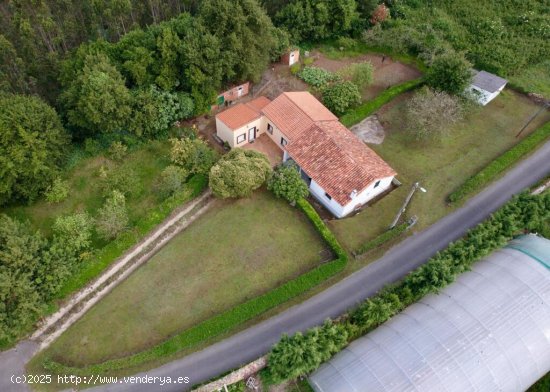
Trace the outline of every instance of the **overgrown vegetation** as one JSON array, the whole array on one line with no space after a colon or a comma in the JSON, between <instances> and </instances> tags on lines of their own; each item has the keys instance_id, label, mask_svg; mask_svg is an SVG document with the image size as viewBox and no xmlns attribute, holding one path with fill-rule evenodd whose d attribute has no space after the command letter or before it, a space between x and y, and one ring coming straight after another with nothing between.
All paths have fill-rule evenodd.
<instances>
[{"instance_id":1,"label":"overgrown vegetation","mask_svg":"<svg viewBox=\"0 0 550 392\"><path fill-rule=\"evenodd\" d=\"M275 383L305 375L314 370L325 360L345 345L341 340L341 336L347 335L349 342L373 329L427 294L437 292L455 280L458 275L468 270L473 263L500 247L523 230L537 231L546 219L550 218L550 192L535 197L525 193L515 197L486 220L468 232L464 238L450 244L447 249L438 253L419 268L410 273L399 283L389 286L354 309L339 323L341 332L334 336L327 334L309 349L304 348L304 336L312 336L320 330L317 326L304 334L298 333L291 337L284 336L270 351L264 380Z\"/></svg>"},{"instance_id":2,"label":"overgrown vegetation","mask_svg":"<svg viewBox=\"0 0 550 392\"><path fill-rule=\"evenodd\" d=\"M459 187L448 196L450 202L457 202L462 200L466 197L480 190L486 185L496 179L499 175L522 159L528 154L532 152L550 137L550 121L526 137L520 142L509 150L502 154L479 172L467 180Z\"/></svg>"}]
</instances>

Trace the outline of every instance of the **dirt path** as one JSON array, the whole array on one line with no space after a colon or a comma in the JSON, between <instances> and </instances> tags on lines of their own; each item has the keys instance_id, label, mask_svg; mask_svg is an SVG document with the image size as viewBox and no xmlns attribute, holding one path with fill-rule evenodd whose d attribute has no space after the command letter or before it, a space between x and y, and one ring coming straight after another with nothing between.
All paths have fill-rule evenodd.
<instances>
[{"instance_id":1,"label":"dirt path","mask_svg":"<svg viewBox=\"0 0 550 392\"><path fill-rule=\"evenodd\" d=\"M389 57L376 54L365 54L360 56L340 59L336 60L327 58L325 55L318 51L314 51L312 54L315 59L313 65L330 71L335 72L353 63L358 63L368 61L374 66L373 83L362 93L363 99L369 99L378 95L384 90L391 86L402 83L409 80L415 79L421 76L421 72L414 67L394 60Z\"/></svg>"},{"instance_id":2,"label":"dirt path","mask_svg":"<svg viewBox=\"0 0 550 392\"><path fill-rule=\"evenodd\" d=\"M140 266L146 262L171 239L187 227L208 209L212 201L211 194L209 190L190 203L186 204L160 225L141 242L129 251L94 281L86 287L74 295L56 312L45 319L34 333L30 339L39 343L38 351L42 350L48 346L88 310Z\"/></svg>"}]
</instances>

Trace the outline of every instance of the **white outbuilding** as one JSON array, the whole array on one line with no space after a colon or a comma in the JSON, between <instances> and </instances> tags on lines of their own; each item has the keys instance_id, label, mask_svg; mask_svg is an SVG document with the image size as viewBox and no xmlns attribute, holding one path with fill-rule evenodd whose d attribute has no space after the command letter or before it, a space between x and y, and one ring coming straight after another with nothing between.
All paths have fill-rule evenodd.
<instances>
[{"instance_id":1,"label":"white outbuilding","mask_svg":"<svg viewBox=\"0 0 550 392\"><path fill-rule=\"evenodd\" d=\"M484 106L497 97L507 84L507 80L498 76L485 71L474 71L474 75L471 83L467 90L469 92L474 96L478 103Z\"/></svg>"}]
</instances>

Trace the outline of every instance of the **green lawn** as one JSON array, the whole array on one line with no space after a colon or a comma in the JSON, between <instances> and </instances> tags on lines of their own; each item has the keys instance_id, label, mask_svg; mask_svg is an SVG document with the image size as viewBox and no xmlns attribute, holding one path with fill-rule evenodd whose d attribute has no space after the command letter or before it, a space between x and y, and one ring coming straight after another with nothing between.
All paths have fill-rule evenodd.
<instances>
[{"instance_id":1,"label":"green lawn","mask_svg":"<svg viewBox=\"0 0 550 392\"><path fill-rule=\"evenodd\" d=\"M499 97L485 107L478 107L450 132L450 136L441 141L417 142L411 139L404 131L402 114L406 100L410 94L406 94L382 109L379 113L386 130L386 138L382 145L369 145L376 151L396 170L403 185L385 198L354 217L331 221L330 226L344 246L349 250L355 249L364 242L377 236L386 229L401 206L411 186L417 180L429 191L415 194L405 216L417 215L419 219L416 229L426 227L456 208L447 205L446 196L466 179L519 141L515 136L526 121L538 108L525 97L506 89ZM546 112L533 121L522 135L524 137L545 122L550 120L550 113Z\"/></svg>"},{"instance_id":2,"label":"green lawn","mask_svg":"<svg viewBox=\"0 0 550 392\"><path fill-rule=\"evenodd\" d=\"M311 224L301 212L263 190L248 199L227 202L217 201L208 212L175 238L146 264L133 274L91 310L56 341L41 357L49 357L64 364L80 366L123 356L148 348L177 333L236 305L280 285L289 279L297 276L319 264L325 245L314 230ZM34 363L40 363L37 357Z\"/></svg>"}]
</instances>

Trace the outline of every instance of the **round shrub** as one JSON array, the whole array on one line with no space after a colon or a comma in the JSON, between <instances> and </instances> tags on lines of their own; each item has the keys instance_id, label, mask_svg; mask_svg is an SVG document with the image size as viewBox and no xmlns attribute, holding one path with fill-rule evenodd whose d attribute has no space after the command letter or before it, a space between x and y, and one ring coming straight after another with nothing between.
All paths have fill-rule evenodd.
<instances>
[{"instance_id":1,"label":"round shrub","mask_svg":"<svg viewBox=\"0 0 550 392\"><path fill-rule=\"evenodd\" d=\"M267 157L263 154L252 150L234 149L224 156L211 168L209 185L215 196L222 198L237 198L250 196L254 190L260 187L267 179L271 172L271 167Z\"/></svg>"},{"instance_id":2,"label":"round shrub","mask_svg":"<svg viewBox=\"0 0 550 392\"><path fill-rule=\"evenodd\" d=\"M472 78L471 64L466 59L463 54L450 51L435 58L427 72L426 77L427 84L434 89L452 94L459 94L463 92L470 82Z\"/></svg>"},{"instance_id":3,"label":"round shrub","mask_svg":"<svg viewBox=\"0 0 550 392\"><path fill-rule=\"evenodd\" d=\"M320 87L324 86L336 80L340 77L338 75L324 69L312 66L306 66L302 71L298 73L299 78L308 84L316 87Z\"/></svg>"},{"instance_id":4,"label":"round shrub","mask_svg":"<svg viewBox=\"0 0 550 392\"><path fill-rule=\"evenodd\" d=\"M357 86L353 83L349 81L343 81L345 82L340 82L326 88L323 92L323 102L327 108L335 114L339 116L345 113L350 108L358 105L361 101L361 95Z\"/></svg>"},{"instance_id":5,"label":"round shrub","mask_svg":"<svg viewBox=\"0 0 550 392\"><path fill-rule=\"evenodd\" d=\"M48 203L58 203L64 200L68 197L69 190L69 186L68 182L61 179L62 178L56 177L53 182L46 190L44 195Z\"/></svg>"},{"instance_id":6,"label":"round shrub","mask_svg":"<svg viewBox=\"0 0 550 392\"><path fill-rule=\"evenodd\" d=\"M174 165L170 165L163 170L160 176L158 186L158 190L160 194L163 198L167 197L182 189L182 188L189 173L186 169Z\"/></svg>"},{"instance_id":7,"label":"round shrub","mask_svg":"<svg viewBox=\"0 0 550 392\"><path fill-rule=\"evenodd\" d=\"M284 198L293 204L300 199L305 197L309 194L308 187L302 179L298 170L298 167L294 164L280 164L273 172L269 178L267 186L269 190L273 192L278 198Z\"/></svg>"}]
</instances>

